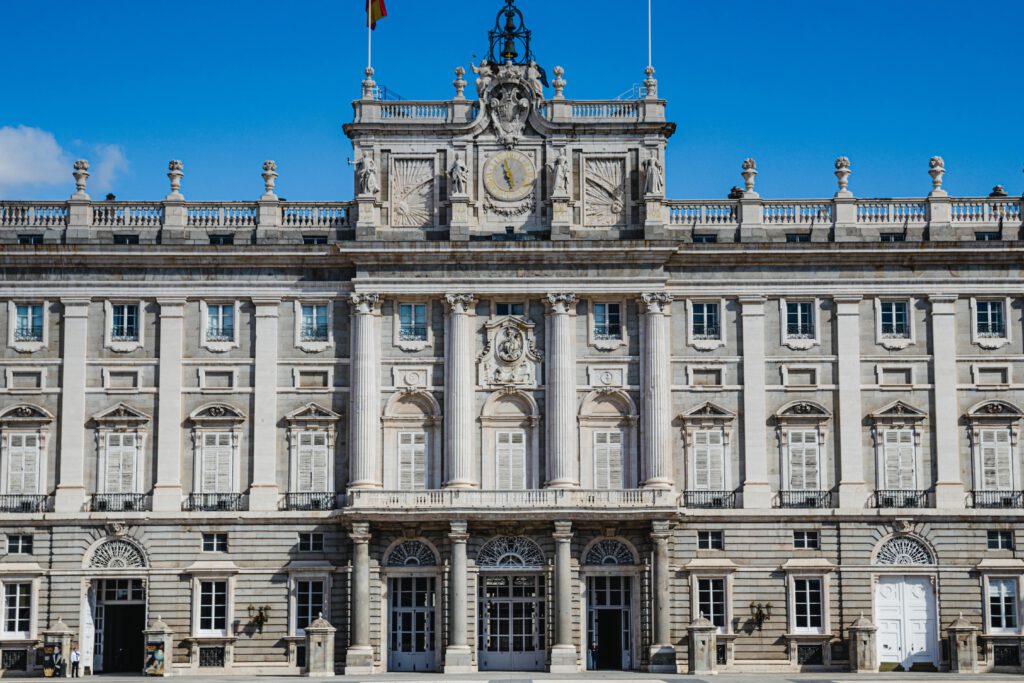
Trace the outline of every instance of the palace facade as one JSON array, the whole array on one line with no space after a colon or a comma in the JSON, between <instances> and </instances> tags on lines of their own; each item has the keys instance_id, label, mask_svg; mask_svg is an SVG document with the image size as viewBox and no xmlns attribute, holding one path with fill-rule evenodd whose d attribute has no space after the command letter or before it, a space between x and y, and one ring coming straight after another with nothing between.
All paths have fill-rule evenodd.
<instances>
[{"instance_id":1,"label":"palace facade","mask_svg":"<svg viewBox=\"0 0 1024 683\"><path fill-rule=\"evenodd\" d=\"M831 199L774 200L757 195L755 160L742 161L742 182L727 199L678 201L664 198L665 148L674 131L650 67L638 100L570 100L562 68L548 84L514 4L506 4L492 33L489 60L457 73L451 100L415 102L382 99L369 69L345 132L354 146L356 198L349 202L288 202L276 196L277 165L263 164L264 194L256 201L188 202L182 162L169 163L170 193L160 201L92 200L87 193L88 163L75 163L76 192L65 202L0 201L0 324L8 340L0 350L0 589L4 602L0 647L5 675L40 668L49 632L67 630L91 672L139 671L145 659L143 630L155 623L169 631L174 673L301 673L306 665L304 629L320 615L334 626L338 672L615 669L686 672L705 646L719 671L843 670L872 667L963 671L963 633L981 671L1022 671L1024 557L1015 544L1024 514L1020 430L1024 400L1024 293L1021 197L950 197L939 156L928 164L927 197L867 200L854 195L848 158L835 160L838 189Z\"/></svg>"}]
</instances>

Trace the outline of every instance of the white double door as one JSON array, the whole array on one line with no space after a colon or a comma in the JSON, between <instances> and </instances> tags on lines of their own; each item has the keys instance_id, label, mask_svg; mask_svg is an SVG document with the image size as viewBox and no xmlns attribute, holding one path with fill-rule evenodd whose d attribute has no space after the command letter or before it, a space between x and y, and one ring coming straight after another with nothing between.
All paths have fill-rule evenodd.
<instances>
[{"instance_id":1,"label":"white double door","mask_svg":"<svg viewBox=\"0 0 1024 683\"><path fill-rule=\"evenodd\" d=\"M884 576L878 578L875 591L874 610L877 627L878 660L880 664L892 663L899 664L907 671L916 663L938 664L937 616L934 589L929 577L911 576Z\"/></svg>"}]
</instances>

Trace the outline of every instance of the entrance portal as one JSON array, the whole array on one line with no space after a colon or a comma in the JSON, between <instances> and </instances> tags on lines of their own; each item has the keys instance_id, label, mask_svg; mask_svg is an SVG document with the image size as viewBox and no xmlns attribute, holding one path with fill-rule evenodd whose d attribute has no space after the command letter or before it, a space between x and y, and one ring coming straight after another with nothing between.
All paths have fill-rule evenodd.
<instances>
[{"instance_id":1,"label":"entrance portal","mask_svg":"<svg viewBox=\"0 0 1024 683\"><path fill-rule=\"evenodd\" d=\"M388 582L390 630L390 639L388 653L388 671L433 671L436 667L435 638L435 577L403 576L390 578Z\"/></svg>"},{"instance_id":2,"label":"entrance portal","mask_svg":"<svg viewBox=\"0 0 1024 683\"><path fill-rule=\"evenodd\" d=\"M482 574L480 579L479 598L479 626L478 665L480 670L512 670L523 671L543 669L546 655L544 610L545 606L545 593L543 576L539 574L502 575Z\"/></svg>"},{"instance_id":3,"label":"entrance portal","mask_svg":"<svg viewBox=\"0 0 1024 683\"><path fill-rule=\"evenodd\" d=\"M588 660L588 668L594 670L631 670L630 651L631 600L632 576L609 576L592 576L588 578L588 645L590 649Z\"/></svg>"},{"instance_id":4,"label":"entrance portal","mask_svg":"<svg viewBox=\"0 0 1024 683\"><path fill-rule=\"evenodd\" d=\"M885 576L878 578L875 594L875 617L877 625L878 659L880 664L896 664L909 671L915 664L937 666L938 642L935 598L931 580L926 577L904 576Z\"/></svg>"},{"instance_id":5,"label":"entrance portal","mask_svg":"<svg viewBox=\"0 0 1024 683\"><path fill-rule=\"evenodd\" d=\"M95 592L94 622L93 671L108 673L138 673L144 665L144 652L143 631L146 626L146 597L143 579L105 579L97 582ZM83 652L88 650L83 643Z\"/></svg>"}]
</instances>

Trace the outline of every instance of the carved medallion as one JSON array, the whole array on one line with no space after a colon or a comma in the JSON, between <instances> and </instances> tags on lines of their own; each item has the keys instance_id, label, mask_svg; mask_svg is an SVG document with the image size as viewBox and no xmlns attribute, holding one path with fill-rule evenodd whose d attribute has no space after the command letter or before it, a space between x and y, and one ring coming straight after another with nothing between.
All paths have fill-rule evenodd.
<instances>
[{"instance_id":1,"label":"carved medallion","mask_svg":"<svg viewBox=\"0 0 1024 683\"><path fill-rule=\"evenodd\" d=\"M504 146L511 148L518 142L522 135L530 109L529 93L524 85L516 82L499 83L492 87L487 104L491 121L495 134Z\"/></svg>"},{"instance_id":2,"label":"carved medallion","mask_svg":"<svg viewBox=\"0 0 1024 683\"><path fill-rule=\"evenodd\" d=\"M520 318L511 317L487 323L487 344L478 359L478 377L480 385L493 387L536 386L540 375L541 354L536 350L533 334L533 324Z\"/></svg>"}]
</instances>

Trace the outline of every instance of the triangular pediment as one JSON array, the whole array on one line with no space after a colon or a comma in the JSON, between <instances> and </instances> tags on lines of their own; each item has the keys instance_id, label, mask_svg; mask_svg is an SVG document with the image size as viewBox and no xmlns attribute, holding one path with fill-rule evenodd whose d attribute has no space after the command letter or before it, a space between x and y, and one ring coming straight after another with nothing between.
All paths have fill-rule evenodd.
<instances>
[{"instance_id":1,"label":"triangular pediment","mask_svg":"<svg viewBox=\"0 0 1024 683\"><path fill-rule=\"evenodd\" d=\"M896 419L906 421L921 420L928 418L926 413L902 401L897 400L872 413L870 417L876 420L892 420Z\"/></svg>"},{"instance_id":2,"label":"triangular pediment","mask_svg":"<svg viewBox=\"0 0 1024 683\"><path fill-rule=\"evenodd\" d=\"M735 414L711 402L705 402L705 403L690 410L683 413L680 417L684 420L731 420L735 418Z\"/></svg>"},{"instance_id":3,"label":"triangular pediment","mask_svg":"<svg viewBox=\"0 0 1024 683\"><path fill-rule=\"evenodd\" d=\"M311 421L324 422L334 422L341 419L341 415L322 406L311 401L298 409L287 414L285 419L290 422L307 422Z\"/></svg>"},{"instance_id":4,"label":"triangular pediment","mask_svg":"<svg viewBox=\"0 0 1024 683\"><path fill-rule=\"evenodd\" d=\"M137 423L148 422L151 418L149 415L124 403L119 403L94 415L92 419L96 422L101 424L108 423Z\"/></svg>"}]
</instances>

